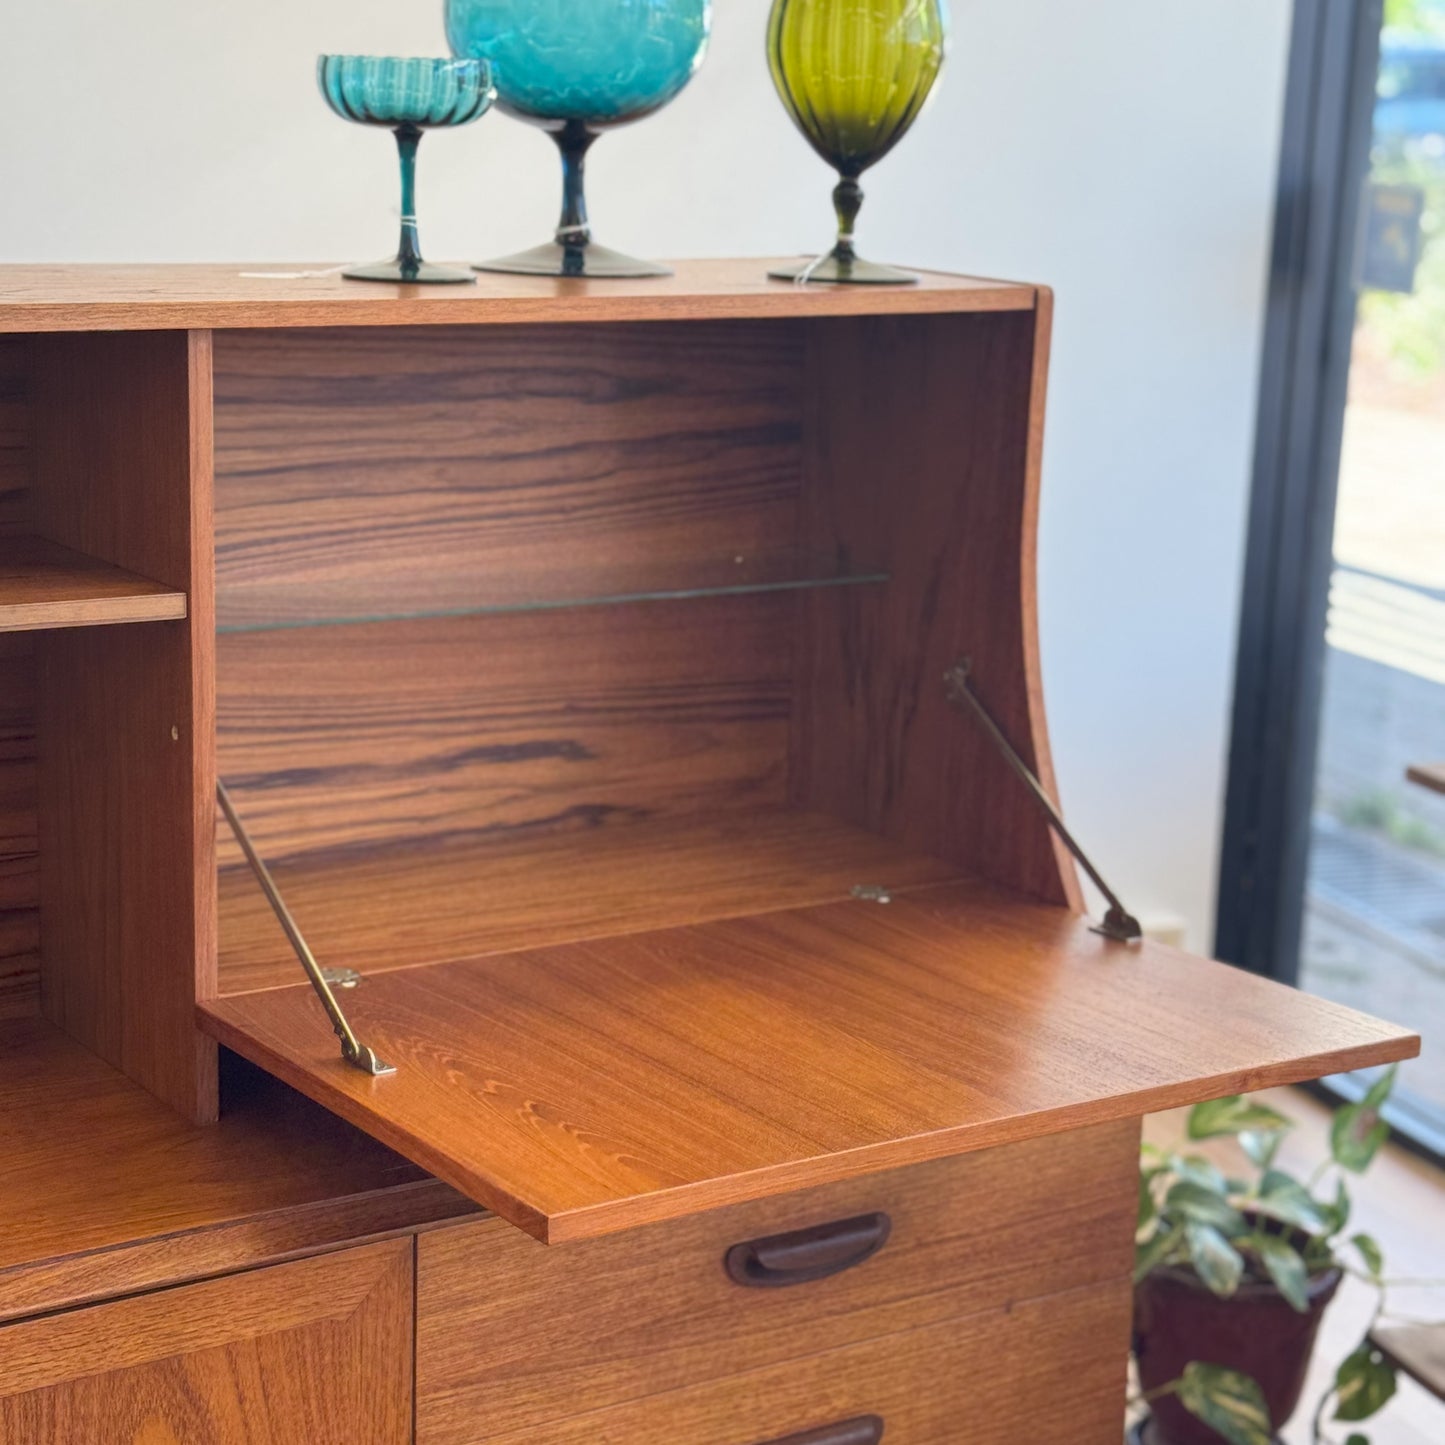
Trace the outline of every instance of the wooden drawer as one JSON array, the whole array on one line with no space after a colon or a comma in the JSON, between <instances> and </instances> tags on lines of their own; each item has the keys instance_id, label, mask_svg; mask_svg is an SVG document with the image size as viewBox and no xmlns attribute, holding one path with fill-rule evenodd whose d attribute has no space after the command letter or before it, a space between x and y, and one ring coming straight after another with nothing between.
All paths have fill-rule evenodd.
<instances>
[{"instance_id":1,"label":"wooden drawer","mask_svg":"<svg viewBox=\"0 0 1445 1445\"><path fill-rule=\"evenodd\" d=\"M411 1439L412 1295L411 1240L401 1240L0 1327L0 1445L288 1445L408 1445Z\"/></svg>"},{"instance_id":2,"label":"wooden drawer","mask_svg":"<svg viewBox=\"0 0 1445 1445\"><path fill-rule=\"evenodd\" d=\"M1131 1299L1126 1282L1122 1281L977 1315L967 1316L651 1396L607 1409L510 1432L495 1431L484 1417L453 1421L453 1433L436 1433L436 1415L420 1417L416 1445L432 1445L439 1438L507 1445L792 1445L873 1445L877 1433L845 1433L837 1427L872 1416L882 1421L882 1445L1118 1445L1122 1433Z\"/></svg>"},{"instance_id":3,"label":"wooden drawer","mask_svg":"<svg viewBox=\"0 0 1445 1445\"><path fill-rule=\"evenodd\" d=\"M418 1445L453 1445L550 1429L554 1421L867 1340L1106 1281L1126 1291L1137 1199L1137 1125L1128 1122L1065 1134L773 1198L583 1244L546 1247L496 1219L439 1230L420 1238L418 1266ZM737 1244L878 1212L892 1220L888 1241L874 1256L842 1272L789 1287L743 1287L724 1268L725 1254Z\"/></svg>"}]
</instances>

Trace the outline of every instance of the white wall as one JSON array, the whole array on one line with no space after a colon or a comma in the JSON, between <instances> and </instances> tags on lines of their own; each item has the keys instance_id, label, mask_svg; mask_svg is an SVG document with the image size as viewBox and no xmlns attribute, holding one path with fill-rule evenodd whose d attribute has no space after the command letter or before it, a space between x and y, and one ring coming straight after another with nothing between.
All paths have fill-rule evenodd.
<instances>
[{"instance_id":1,"label":"white wall","mask_svg":"<svg viewBox=\"0 0 1445 1445\"><path fill-rule=\"evenodd\" d=\"M1049 282L1059 293L1040 558L1045 678L1062 793L1076 827L1135 910L1182 913L1200 944L1210 935L1257 360L1288 22L1289 0L954 0L954 52L939 95L910 138L870 179L860 234L866 251L881 258ZM329 116L310 77L318 50L443 54L440 0L3 0L4 137L0 147L0 260L368 260L393 246L396 205L391 140ZM596 230L611 244L653 256L792 253L827 242L830 178L789 126L771 90L761 47L768 0L716 0L715 46L701 75L669 111L597 145L589 187ZM422 150L421 209L424 247L432 257L483 257L542 240L554 220L558 170L549 140L502 117L490 117L469 131L429 138Z\"/></svg>"}]
</instances>

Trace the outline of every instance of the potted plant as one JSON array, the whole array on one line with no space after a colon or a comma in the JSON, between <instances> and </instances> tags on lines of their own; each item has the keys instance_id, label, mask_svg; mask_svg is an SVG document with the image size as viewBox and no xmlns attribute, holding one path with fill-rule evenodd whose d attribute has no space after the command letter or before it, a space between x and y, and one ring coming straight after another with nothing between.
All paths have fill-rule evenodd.
<instances>
[{"instance_id":1,"label":"potted plant","mask_svg":"<svg viewBox=\"0 0 1445 1445\"><path fill-rule=\"evenodd\" d=\"M1292 1120L1240 1095L1200 1104L1187 1116L1188 1141L1229 1138L1239 1147L1240 1174L1227 1173L1201 1153L1144 1146L1141 1163L1136 1270L1135 1350L1141 1391L1151 1413L1138 1438L1148 1445L1269 1445L1299 1404L1321 1318L1347 1271L1367 1279L1384 1294L1381 1248L1367 1233L1347 1233L1351 1203L1344 1176L1367 1169L1390 1132L1379 1114L1395 1080L1393 1067L1376 1080L1361 1101L1338 1109L1332 1121L1329 1156L1305 1183L1276 1167L1277 1153ZM1347 1427L1374 1414L1395 1392L1395 1371L1366 1340L1344 1360L1315 1415L1315 1441L1334 1441L1327 1415ZM1369 1445L1366 1436L1352 1431L1342 1445Z\"/></svg>"}]
</instances>

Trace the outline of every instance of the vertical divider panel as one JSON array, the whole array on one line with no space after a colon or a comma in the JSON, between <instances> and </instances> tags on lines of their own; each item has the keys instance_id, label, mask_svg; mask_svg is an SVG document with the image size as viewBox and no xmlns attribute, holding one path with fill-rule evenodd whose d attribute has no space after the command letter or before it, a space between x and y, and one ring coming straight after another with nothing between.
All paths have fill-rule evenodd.
<instances>
[{"instance_id":1,"label":"vertical divider panel","mask_svg":"<svg viewBox=\"0 0 1445 1445\"><path fill-rule=\"evenodd\" d=\"M1074 867L1035 804L977 723L946 702L945 669L967 655L981 694L1022 756L1054 791L1042 697L1037 632L1035 550L1051 298L1042 290L1036 311L977 315L823 319L810 326L805 387L803 533L814 547L867 556L891 576L885 587L865 594L815 594L802 597L790 773L792 799L965 867L981 877L1078 910L1083 904Z\"/></svg>"},{"instance_id":2,"label":"vertical divider panel","mask_svg":"<svg viewBox=\"0 0 1445 1445\"><path fill-rule=\"evenodd\" d=\"M211 334L206 330L60 335L36 339L33 385L36 528L42 535L187 593L185 621L54 632L40 640L38 725L42 1008L47 1018L186 1116L203 1123L217 1116L217 1047L195 1028L195 1001L216 992L214 638Z\"/></svg>"}]
</instances>

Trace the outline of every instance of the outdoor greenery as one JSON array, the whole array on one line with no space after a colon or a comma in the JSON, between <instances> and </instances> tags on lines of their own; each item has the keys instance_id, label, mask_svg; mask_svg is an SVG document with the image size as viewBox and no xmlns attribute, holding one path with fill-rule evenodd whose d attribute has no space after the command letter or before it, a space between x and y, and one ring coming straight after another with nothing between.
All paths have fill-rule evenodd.
<instances>
[{"instance_id":1,"label":"outdoor greenery","mask_svg":"<svg viewBox=\"0 0 1445 1445\"><path fill-rule=\"evenodd\" d=\"M1428 34L1437 33L1445 35L1445 7L1440 0L1385 0L1384 11L1384 22L1387 27Z\"/></svg>"},{"instance_id":2,"label":"outdoor greenery","mask_svg":"<svg viewBox=\"0 0 1445 1445\"><path fill-rule=\"evenodd\" d=\"M1374 182L1415 186L1424 193L1422 252L1413 295L1368 291L1361 294L1359 316L1361 327L1378 338L1382 350L1404 380L1423 381L1445 375L1445 144L1439 136L1375 146L1370 171ZM1440 0L1385 0L1385 27L1406 34L1445 39L1445 4Z\"/></svg>"},{"instance_id":3,"label":"outdoor greenery","mask_svg":"<svg viewBox=\"0 0 1445 1445\"><path fill-rule=\"evenodd\" d=\"M1372 180L1385 184L1404 184L1420 188L1426 197L1422 223L1422 251L1412 294L1367 290L1360 294L1359 320L1362 327L1379 338L1383 352L1406 381L1429 381L1445 373L1445 156L1428 158L1412 147L1403 147L1388 152L1377 151L1372 164Z\"/></svg>"},{"instance_id":4,"label":"outdoor greenery","mask_svg":"<svg viewBox=\"0 0 1445 1445\"><path fill-rule=\"evenodd\" d=\"M1387 788L1371 788L1345 800L1332 809L1336 817L1348 827L1378 833L1400 846L1435 856L1445 857L1445 835L1406 808L1397 794Z\"/></svg>"},{"instance_id":5,"label":"outdoor greenery","mask_svg":"<svg viewBox=\"0 0 1445 1445\"><path fill-rule=\"evenodd\" d=\"M1379 1293L1371 1326L1385 1314L1387 1283L1380 1244L1365 1232L1346 1233L1352 1208L1346 1176L1365 1171L1390 1133L1380 1113L1396 1079L1393 1067L1377 1078L1360 1102L1338 1108L1332 1121L1329 1156L1305 1182L1276 1167L1276 1157L1293 1121L1265 1105L1238 1095L1205 1103L1191 1110L1186 1127L1188 1142L1228 1137L1239 1147L1241 1176L1228 1175L1203 1154L1144 1145L1141 1162L1135 1279L1170 1265L1190 1268L1214 1294L1230 1298L1246 1278L1271 1283L1296 1311L1307 1312L1309 1281L1335 1267L1369 1282ZM1152 1398L1168 1393L1233 1445L1271 1445L1272 1431L1264 1396L1249 1375L1208 1362L1197 1362ZM1372 1417L1396 1392L1396 1370L1368 1341L1368 1334L1340 1365L1331 1388L1319 1403L1313 1423L1315 1445L1370 1445L1367 1436L1355 1430L1341 1439L1330 1432L1333 1422L1351 1426Z\"/></svg>"}]
</instances>

